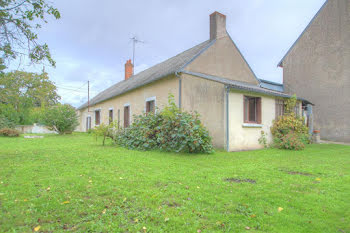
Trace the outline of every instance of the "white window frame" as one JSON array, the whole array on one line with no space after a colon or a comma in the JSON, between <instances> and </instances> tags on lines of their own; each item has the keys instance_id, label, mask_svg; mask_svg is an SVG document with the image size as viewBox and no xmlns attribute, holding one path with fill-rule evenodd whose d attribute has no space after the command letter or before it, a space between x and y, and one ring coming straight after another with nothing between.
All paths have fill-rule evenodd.
<instances>
[{"instance_id":1,"label":"white window frame","mask_svg":"<svg viewBox=\"0 0 350 233\"><path fill-rule=\"evenodd\" d=\"M125 103L124 106L125 107L129 107L129 125L131 125L132 113L132 111L130 103ZM123 109L123 127L124 125L124 108Z\"/></svg>"},{"instance_id":2,"label":"white window frame","mask_svg":"<svg viewBox=\"0 0 350 233\"><path fill-rule=\"evenodd\" d=\"M144 113L145 111L146 113L147 103L147 102L151 101L155 101L154 102L155 113L157 113L157 105L156 96L151 96L153 97L149 97L145 99Z\"/></svg>"},{"instance_id":3,"label":"white window frame","mask_svg":"<svg viewBox=\"0 0 350 233\"><path fill-rule=\"evenodd\" d=\"M114 119L114 114L115 114L113 106L112 108L111 106L108 110L108 124L110 120L109 117L109 111L112 110L113 111L112 118L113 118L112 121L113 123Z\"/></svg>"}]
</instances>

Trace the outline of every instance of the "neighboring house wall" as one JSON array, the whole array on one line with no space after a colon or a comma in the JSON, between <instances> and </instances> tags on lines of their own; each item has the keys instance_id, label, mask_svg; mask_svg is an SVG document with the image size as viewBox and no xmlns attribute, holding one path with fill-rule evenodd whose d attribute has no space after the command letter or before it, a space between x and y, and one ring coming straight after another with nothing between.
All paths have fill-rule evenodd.
<instances>
[{"instance_id":1,"label":"neighboring house wall","mask_svg":"<svg viewBox=\"0 0 350 233\"><path fill-rule=\"evenodd\" d=\"M292 94L296 94L312 102L315 106L313 110L314 114L314 123L315 129L320 129L322 139L346 142L350 142L350 123L349 119L350 113L350 0L329 0L287 55L283 61L283 71L285 92Z\"/></svg>"},{"instance_id":2,"label":"neighboring house wall","mask_svg":"<svg viewBox=\"0 0 350 233\"><path fill-rule=\"evenodd\" d=\"M250 150L263 148L263 145L259 144L258 140L261 136L262 129L267 135L268 143L272 142L272 138L270 128L275 117L275 98L271 97L263 96L247 92L245 93L230 91L229 96L229 151ZM244 124L244 108L243 104L245 95L255 97L261 97L261 127L256 124Z\"/></svg>"},{"instance_id":3,"label":"neighboring house wall","mask_svg":"<svg viewBox=\"0 0 350 233\"><path fill-rule=\"evenodd\" d=\"M123 127L124 123L124 105L129 103L130 107L130 121L131 123L134 115L138 115L145 111L146 103L146 99L151 97L155 97L156 105L160 109L164 107L168 102L168 96L170 92L174 95L176 104L178 104L179 82L179 78L173 75L169 76L160 80L141 87L126 93L90 107L90 112L85 108L81 110L79 115L81 124L79 130L82 131L86 131L86 120L87 116L91 116L91 127L94 128L95 126L95 115L94 110L99 109L101 110L101 123L108 124L109 122L109 109L113 108L113 115L114 121L118 120L118 110L120 110L120 126Z\"/></svg>"},{"instance_id":4,"label":"neighboring house wall","mask_svg":"<svg viewBox=\"0 0 350 233\"><path fill-rule=\"evenodd\" d=\"M190 71L197 72L205 74L213 75L233 80L245 82L255 84L259 84L254 74L245 60L229 36L227 36L217 39L215 43L205 51L184 69Z\"/></svg>"},{"instance_id":5,"label":"neighboring house wall","mask_svg":"<svg viewBox=\"0 0 350 233\"><path fill-rule=\"evenodd\" d=\"M205 127L209 130L210 135L212 138L213 145L217 148L224 148L225 144L225 127L224 129L225 122L224 115L225 117L224 108L224 97L225 89L223 84L207 80L186 74L181 74L182 82L181 80L182 86L181 90L182 100L181 107L186 111L196 111L200 114L200 118Z\"/></svg>"}]
</instances>

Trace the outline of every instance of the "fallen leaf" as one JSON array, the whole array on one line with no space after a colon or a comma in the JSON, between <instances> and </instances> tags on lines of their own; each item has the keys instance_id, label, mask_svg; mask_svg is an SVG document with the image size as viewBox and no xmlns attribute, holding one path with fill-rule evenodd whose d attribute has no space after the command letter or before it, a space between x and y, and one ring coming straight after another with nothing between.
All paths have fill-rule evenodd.
<instances>
[{"instance_id":1,"label":"fallen leaf","mask_svg":"<svg viewBox=\"0 0 350 233\"><path fill-rule=\"evenodd\" d=\"M284 209L282 207L278 207L278 212L280 212Z\"/></svg>"},{"instance_id":2,"label":"fallen leaf","mask_svg":"<svg viewBox=\"0 0 350 233\"><path fill-rule=\"evenodd\" d=\"M249 217L254 218L257 216L254 214L253 214Z\"/></svg>"},{"instance_id":3,"label":"fallen leaf","mask_svg":"<svg viewBox=\"0 0 350 233\"><path fill-rule=\"evenodd\" d=\"M164 221L167 222L170 220L167 216Z\"/></svg>"},{"instance_id":4,"label":"fallen leaf","mask_svg":"<svg viewBox=\"0 0 350 233\"><path fill-rule=\"evenodd\" d=\"M71 202L69 201L66 201L62 202L62 204L67 204Z\"/></svg>"},{"instance_id":5,"label":"fallen leaf","mask_svg":"<svg viewBox=\"0 0 350 233\"><path fill-rule=\"evenodd\" d=\"M40 230L41 226L40 225L36 227L34 229L35 233L36 232Z\"/></svg>"},{"instance_id":6,"label":"fallen leaf","mask_svg":"<svg viewBox=\"0 0 350 233\"><path fill-rule=\"evenodd\" d=\"M246 230L250 230L250 227L248 226L245 227Z\"/></svg>"}]
</instances>

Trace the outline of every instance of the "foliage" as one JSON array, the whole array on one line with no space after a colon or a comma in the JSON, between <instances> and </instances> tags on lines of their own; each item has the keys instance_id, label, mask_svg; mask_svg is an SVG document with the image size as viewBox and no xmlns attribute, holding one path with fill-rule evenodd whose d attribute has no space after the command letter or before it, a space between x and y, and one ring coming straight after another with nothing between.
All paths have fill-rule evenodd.
<instances>
[{"instance_id":1,"label":"foliage","mask_svg":"<svg viewBox=\"0 0 350 233\"><path fill-rule=\"evenodd\" d=\"M262 129L261 134L261 135L259 139L258 140L259 144L263 145L265 147L263 148L268 148L267 137L267 135Z\"/></svg>"},{"instance_id":2,"label":"foliage","mask_svg":"<svg viewBox=\"0 0 350 233\"><path fill-rule=\"evenodd\" d=\"M27 56L32 63L39 63L45 61L49 61L50 65L55 66L55 62L52 58L47 44L40 44L37 32L43 23L47 23L47 17L52 16L56 19L60 19L60 15L59 11L44 0L0 0L0 70L5 69L11 61L21 57Z\"/></svg>"},{"instance_id":3,"label":"foliage","mask_svg":"<svg viewBox=\"0 0 350 233\"><path fill-rule=\"evenodd\" d=\"M68 104L57 104L59 105L49 107L44 113L43 118L43 123L45 124L53 130L59 133L60 134L68 134L72 133L79 124L75 108Z\"/></svg>"},{"instance_id":4,"label":"foliage","mask_svg":"<svg viewBox=\"0 0 350 233\"><path fill-rule=\"evenodd\" d=\"M285 115L281 116L273 122L273 126L271 128L271 132L274 138L273 137L274 142L274 146L281 149L300 150L304 148L305 144L310 143L308 129L304 122L303 118L296 116L294 112L294 108L296 103L296 97L294 96L287 100L285 105L286 109ZM300 145L303 144L303 146Z\"/></svg>"},{"instance_id":5,"label":"foliage","mask_svg":"<svg viewBox=\"0 0 350 233\"><path fill-rule=\"evenodd\" d=\"M4 115L0 115L0 129L7 128L15 128L16 124L10 120L5 116Z\"/></svg>"},{"instance_id":6,"label":"foliage","mask_svg":"<svg viewBox=\"0 0 350 233\"><path fill-rule=\"evenodd\" d=\"M34 227L41 226L39 232L154 232L200 232L204 233L235 232L305 232L309 233L332 232L350 232L349 221L350 217L349 206L350 186L350 146L329 144L319 144L307 145L304 151L283 151L272 149L231 153L224 151L218 151L210 155L202 154L192 156L182 153L165 153L161 151L132 151L122 147L104 146L96 146L96 142L87 133L75 133L68 135L46 135L41 139L10 138L0 137L0 168L1 232L33 232ZM256 183L239 183L226 181L227 178L254 179ZM245 230L248 225L252 230Z\"/></svg>"},{"instance_id":7,"label":"foliage","mask_svg":"<svg viewBox=\"0 0 350 233\"><path fill-rule=\"evenodd\" d=\"M47 73L38 74L19 71L11 72L4 74L0 74L0 114L5 116L9 119L17 124L27 124L38 123L42 109L48 106L56 105L61 97L57 93L57 89L53 82L50 81Z\"/></svg>"},{"instance_id":8,"label":"foliage","mask_svg":"<svg viewBox=\"0 0 350 233\"><path fill-rule=\"evenodd\" d=\"M12 137L19 137L20 133L18 130L10 128L3 128L1 129L0 130L0 134L1 136Z\"/></svg>"},{"instance_id":9,"label":"foliage","mask_svg":"<svg viewBox=\"0 0 350 233\"><path fill-rule=\"evenodd\" d=\"M303 150L305 147L305 145L303 141L298 134L292 131L290 131L279 139L277 140L281 140L278 143L279 147L282 148L292 150Z\"/></svg>"},{"instance_id":10,"label":"foliage","mask_svg":"<svg viewBox=\"0 0 350 233\"><path fill-rule=\"evenodd\" d=\"M199 114L191 114L184 111L180 111L174 102L173 96L169 94L169 104L161 111L157 114L150 113L134 116L134 121L128 129L116 130L114 138L117 144L132 149L144 150L159 149L165 151L183 152L192 153L213 153L213 147L211 143L211 138L207 129L202 124L199 118Z\"/></svg>"},{"instance_id":11,"label":"foliage","mask_svg":"<svg viewBox=\"0 0 350 233\"><path fill-rule=\"evenodd\" d=\"M106 139L109 135L110 129L111 131L111 126L107 125L106 125L103 123L101 123L101 124L95 127L90 133L92 132L95 136L97 141L98 136L103 138L102 143L103 147L105 145L105 141Z\"/></svg>"}]
</instances>

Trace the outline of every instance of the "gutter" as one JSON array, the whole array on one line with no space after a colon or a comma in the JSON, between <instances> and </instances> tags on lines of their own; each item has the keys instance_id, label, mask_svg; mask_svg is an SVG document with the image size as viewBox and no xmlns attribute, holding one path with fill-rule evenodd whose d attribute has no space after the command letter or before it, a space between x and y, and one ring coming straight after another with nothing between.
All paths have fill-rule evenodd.
<instances>
[{"instance_id":1,"label":"gutter","mask_svg":"<svg viewBox=\"0 0 350 233\"><path fill-rule=\"evenodd\" d=\"M229 151L229 94L230 88L229 86L225 86L226 94L225 92L226 96L226 149L228 153Z\"/></svg>"},{"instance_id":2,"label":"gutter","mask_svg":"<svg viewBox=\"0 0 350 233\"><path fill-rule=\"evenodd\" d=\"M182 78L180 74L179 76L179 74L176 70L175 75L175 76L179 78L179 101L178 99L179 103L179 108L181 111L182 103Z\"/></svg>"}]
</instances>

